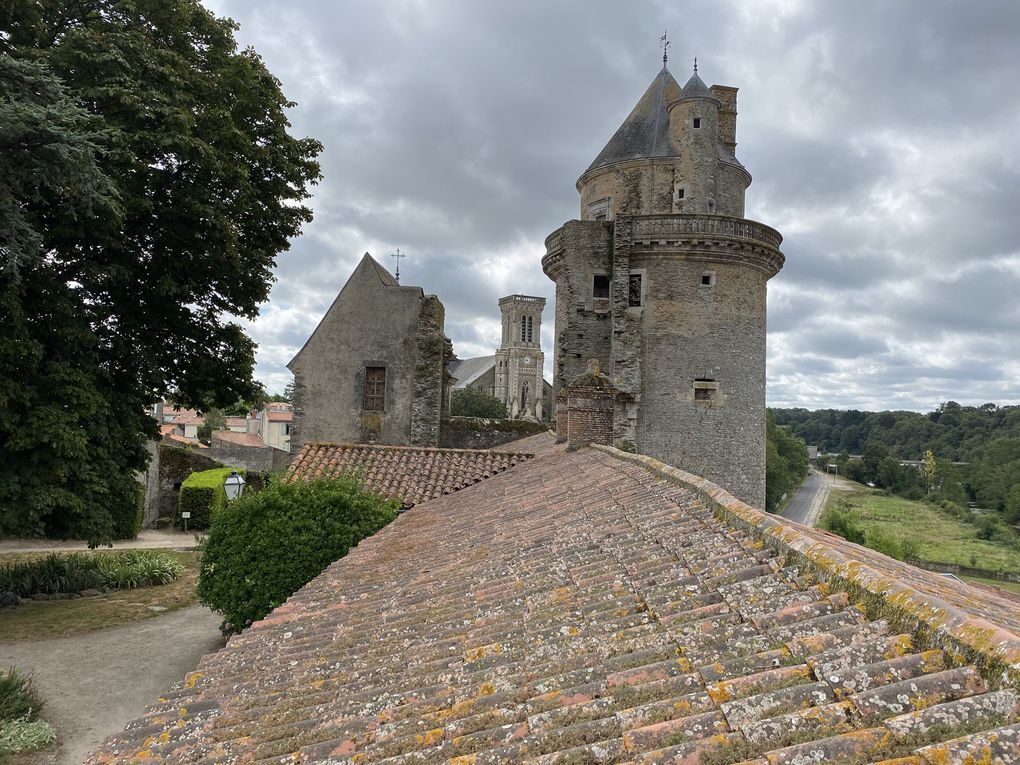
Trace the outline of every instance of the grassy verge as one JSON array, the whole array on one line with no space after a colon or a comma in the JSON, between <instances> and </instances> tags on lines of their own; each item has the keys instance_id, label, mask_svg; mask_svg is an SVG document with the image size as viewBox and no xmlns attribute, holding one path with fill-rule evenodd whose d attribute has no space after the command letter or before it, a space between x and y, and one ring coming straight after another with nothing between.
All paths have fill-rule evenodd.
<instances>
[{"instance_id":1,"label":"grassy verge","mask_svg":"<svg viewBox=\"0 0 1020 765\"><path fill-rule=\"evenodd\" d=\"M126 590L110 591L98 596L74 599L31 602L12 608L0 609L0 633L5 641L31 640L68 636L142 620L197 603L196 587L201 553L164 550L186 566L180 576L170 584ZM0 564L46 557L47 552L0 555Z\"/></svg>"},{"instance_id":2,"label":"grassy verge","mask_svg":"<svg viewBox=\"0 0 1020 765\"><path fill-rule=\"evenodd\" d=\"M977 526L965 523L925 503L869 491L848 492L833 490L827 499L826 509L836 508L840 497L848 500L853 507L852 515L855 521L866 534L884 536L900 543L904 540L914 540L918 546L918 558L926 561L976 567L995 571L1020 572L1020 551L992 541L977 539Z\"/></svg>"}]
</instances>

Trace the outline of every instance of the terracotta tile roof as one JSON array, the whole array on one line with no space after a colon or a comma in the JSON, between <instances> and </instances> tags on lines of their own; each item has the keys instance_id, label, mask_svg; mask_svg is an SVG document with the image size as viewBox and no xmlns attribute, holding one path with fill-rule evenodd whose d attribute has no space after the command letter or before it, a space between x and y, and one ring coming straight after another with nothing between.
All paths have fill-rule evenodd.
<instances>
[{"instance_id":1,"label":"terracotta tile roof","mask_svg":"<svg viewBox=\"0 0 1020 765\"><path fill-rule=\"evenodd\" d=\"M256 434L243 433L228 431L216 431L212 433L212 439L213 446L218 441L255 448L271 448L269 445L265 444L261 438Z\"/></svg>"},{"instance_id":2,"label":"terracotta tile roof","mask_svg":"<svg viewBox=\"0 0 1020 765\"><path fill-rule=\"evenodd\" d=\"M861 549L814 537L745 506L709 485L659 464L591 448L567 454L558 447L492 479L421 505L351 551L265 619L229 642L89 760L93 763L329 763L333 765L565 765L577 763L694 764L711 751L723 762L793 765L830 761L864 763L895 758L898 765L1020 762L1020 727L1017 720L1020 637L994 619L1001 605L966 597L929 574L915 577L940 598L900 582L890 559L842 560Z\"/></svg>"},{"instance_id":3,"label":"terracotta tile roof","mask_svg":"<svg viewBox=\"0 0 1020 765\"><path fill-rule=\"evenodd\" d=\"M204 444L203 444L194 438L190 438L172 433L164 435L164 439L172 441L201 449L209 448Z\"/></svg>"},{"instance_id":4,"label":"terracotta tile roof","mask_svg":"<svg viewBox=\"0 0 1020 765\"><path fill-rule=\"evenodd\" d=\"M243 416L227 416L225 419L226 426L229 428L237 427L244 428L247 426L247 418Z\"/></svg>"},{"instance_id":5,"label":"terracotta tile roof","mask_svg":"<svg viewBox=\"0 0 1020 765\"><path fill-rule=\"evenodd\" d=\"M365 486L387 497L400 500L406 508L459 490L493 476L530 459L531 454L457 449L445 449L354 444L307 443L291 462L286 475L287 481L352 474L357 475Z\"/></svg>"},{"instance_id":6,"label":"terracotta tile roof","mask_svg":"<svg viewBox=\"0 0 1020 765\"><path fill-rule=\"evenodd\" d=\"M161 436L167 436L173 434L177 426L172 423L160 425L160 432Z\"/></svg>"},{"instance_id":7,"label":"terracotta tile roof","mask_svg":"<svg viewBox=\"0 0 1020 765\"><path fill-rule=\"evenodd\" d=\"M171 416L173 424L186 425L202 425L205 421L205 416L193 409L164 409L164 416Z\"/></svg>"},{"instance_id":8,"label":"terracotta tile roof","mask_svg":"<svg viewBox=\"0 0 1020 765\"><path fill-rule=\"evenodd\" d=\"M293 422L293 411L269 411L266 416L270 422Z\"/></svg>"}]
</instances>

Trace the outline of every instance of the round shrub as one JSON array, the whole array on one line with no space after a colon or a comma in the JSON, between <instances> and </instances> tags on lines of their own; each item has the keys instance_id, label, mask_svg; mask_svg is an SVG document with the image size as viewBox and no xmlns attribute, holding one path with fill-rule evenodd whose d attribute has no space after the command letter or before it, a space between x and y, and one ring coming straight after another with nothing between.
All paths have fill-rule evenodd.
<instances>
[{"instance_id":1,"label":"round shrub","mask_svg":"<svg viewBox=\"0 0 1020 765\"><path fill-rule=\"evenodd\" d=\"M355 479L342 478L304 483L272 483L260 492L242 497L215 514L205 545L197 592L201 601L224 616L226 631L238 629L265 616L360 541L376 532L396 517L397 504L364 491Z\"/></svg>"}]
</instances>

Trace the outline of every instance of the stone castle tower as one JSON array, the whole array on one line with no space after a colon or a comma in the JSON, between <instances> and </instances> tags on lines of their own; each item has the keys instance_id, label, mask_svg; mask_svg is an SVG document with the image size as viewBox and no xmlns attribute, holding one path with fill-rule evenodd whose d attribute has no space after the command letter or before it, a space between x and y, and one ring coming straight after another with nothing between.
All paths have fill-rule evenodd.
<instances>
[{"instance_id":1,"label":"stone castle tower","mask_svg":"<svg viewBox=\"0 0 1020 765\"><path fill-rule=\"evenodd\" d=\"M546 302L545 298L521 295L509 295L499 300L502 322L501 344L495 355L495 375L494 396L505 403L509 417L526 417L530 415L540 420L542 416L544 354L541 350L541 315Z\"/></svg>"},{"instance_id":2,"label":"stone castle tower","mask_svg":"<svg viewBox=\"0 0 1020 765\"><path fill-rule=\"evenodd\" d=\"M764 507L765 461L765 366L766 282L784 265L779 232L744 218L744 193L752 178L736 157L736 87L706 86L696 71L682 88L664 65L628 117L576 184L581 197L581 220L570 221L547 238L543 270L556 283L555 384L557 391L584 373L591 359L596 359L614 387L612 441L710 479L756 507Z\"/></svg>"}]
</instances>

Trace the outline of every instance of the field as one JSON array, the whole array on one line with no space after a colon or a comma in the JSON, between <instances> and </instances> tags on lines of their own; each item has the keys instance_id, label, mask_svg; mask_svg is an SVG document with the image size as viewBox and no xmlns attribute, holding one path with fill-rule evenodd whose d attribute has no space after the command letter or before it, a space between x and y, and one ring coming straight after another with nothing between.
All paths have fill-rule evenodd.
<instances>
[{"instance_id":1,"label":"field","mask_svg":"<svg viewBox=\"0 0 1020 765\"><path fill-rule=\"evenodd\" d=\"M34 601L12 608L0 608L0 639L7 641L42 639L67 636L141 620L197 603L196 589L201 553L196 551L159 550L176 558L185 565L185 569L175 581L165 585L123 590L112 590L97 596L66 600ZM42 557L47 553L16 553L0 555L0 565Z\"/></svg>"},{"instance_id":2,"label":"field","mask_svg":"<svg viewBox=\"0 0 1020 765\"><path fill-rule=\"evenodd\" d=\"M866 490L850 492L832 491L827 502L827 509L833 507L840 498L846 498L853 507L853 516L864 531L878 532L898 541L911 538L919 544L919 558L927 561L976 567L995 571L1020 572L1020 551L994 542L977 539L977 526L965 523L927 504Z\"/></svg>"}]
</instances>

